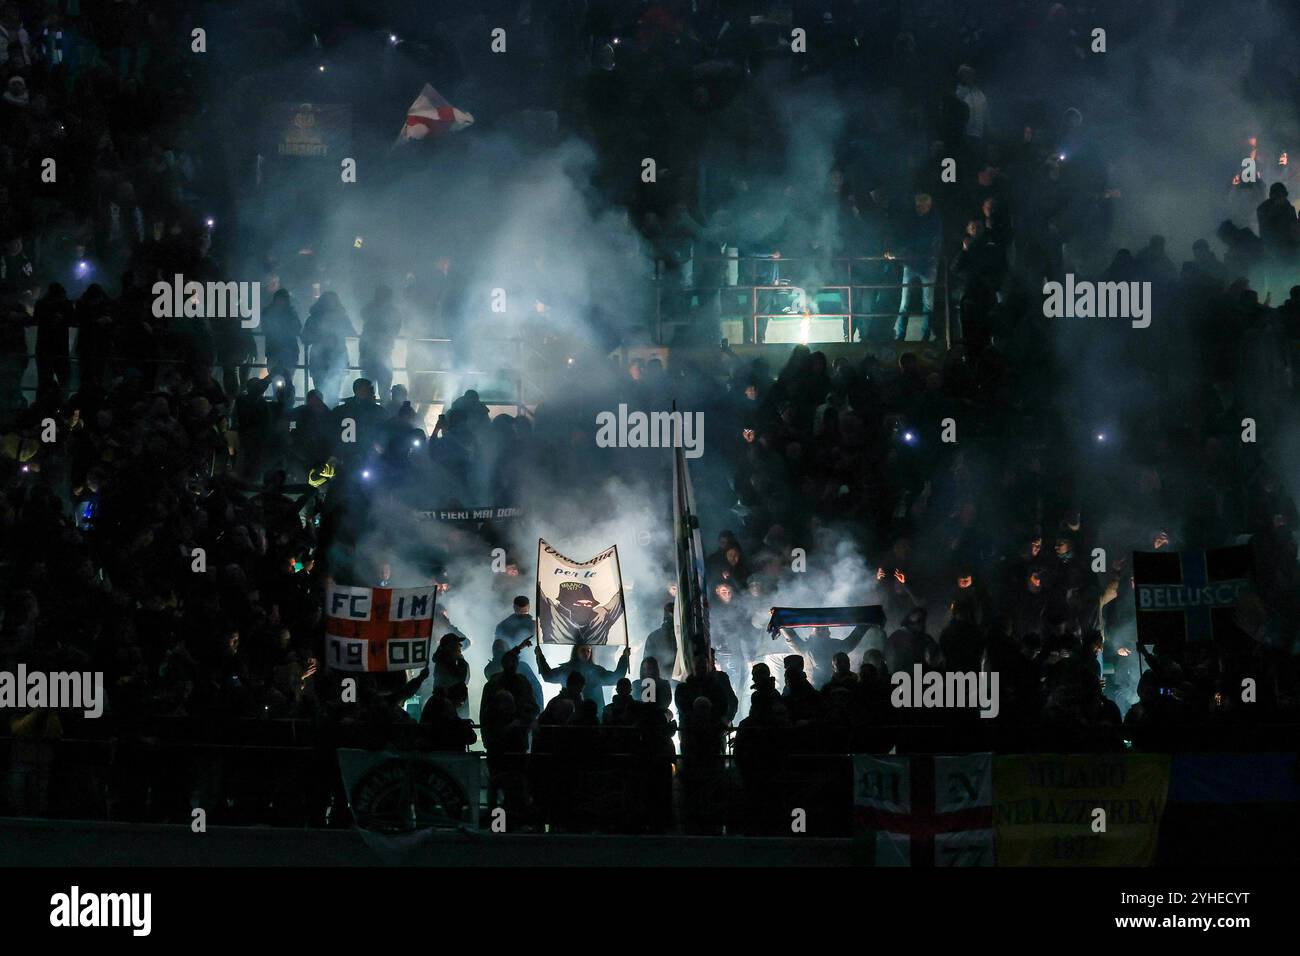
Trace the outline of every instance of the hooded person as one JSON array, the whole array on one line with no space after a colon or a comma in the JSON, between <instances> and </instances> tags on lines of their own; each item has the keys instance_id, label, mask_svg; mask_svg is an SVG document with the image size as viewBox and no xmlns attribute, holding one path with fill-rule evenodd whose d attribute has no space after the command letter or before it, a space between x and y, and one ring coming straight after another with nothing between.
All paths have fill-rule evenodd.
<instances>
[{"instance_id":1,"label":"hooded person","mask_svg":"<svg viewBox=\"0 0 1300 956\"><path fill-rule=\"evenodd\" d=\"M542 595L539 609L539 626L545 642L582 645L607 644L611 629L622 617L624 609L622 592L616 592L605 605L598 604L590 587L585 583L574 581L562 581L559 586L557 600Z\"/></svg>"},{"instance_id":2,"label":"hooded person","mask_svg":"<svg viewBox=\"0 0 1300 956\"><path fill-rule=\"evenodd\" d=\"M615 669L611 670L594 663L592 647L585 645L575 645L572 650L570 659L558 667L551 667L546 660L539 645L534 648L538 670L546 682L568 686L570 676L576 674L583 678L581 698L595 702L598 718L605 707L605 688L614 685L628 673L631 647L625 646Z\"/></svg>"}]
</instances>

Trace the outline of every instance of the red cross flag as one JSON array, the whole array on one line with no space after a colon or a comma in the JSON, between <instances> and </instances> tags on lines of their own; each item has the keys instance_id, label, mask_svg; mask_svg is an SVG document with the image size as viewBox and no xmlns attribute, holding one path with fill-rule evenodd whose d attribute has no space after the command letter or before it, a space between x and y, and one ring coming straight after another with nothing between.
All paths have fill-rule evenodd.
<instances>
[{"instance_id":1,"label":"red cross flag","mask_svg":"<svg viewBox=\"0 0 1300 956\"><path fill-rule=\"evenodd\" d=\"M422 668L429 662L436 586L406 589L354 587L330 583L326 593L326 661L330 668L347 671L388 672Z\"/></svg>"},{"instance_id":2,"label":"red cross flag","mask_svg":"<svg viewBox=\"0 0 1300 956\"><path fill-rule=\"evenodd\" d=\"M397 143L428 138L435 138L449 132L459 132L474 122L473 116L452 106L427 82L418 96L408 109L405 123L399 135Z\"/></svg>"},{"instance_id":3,"label":"red cross flag","mask_svg":"<svg viewBox=\"0 0 1300 956\"><path fill-rule=\"evenodd\" d=\"M916 755L908 757L854 755L854 799L858 829L874 847L874 866L994 866L994 836L992 824L992 763L990 753L955 756Z\"/></svg>"}]
</instances>

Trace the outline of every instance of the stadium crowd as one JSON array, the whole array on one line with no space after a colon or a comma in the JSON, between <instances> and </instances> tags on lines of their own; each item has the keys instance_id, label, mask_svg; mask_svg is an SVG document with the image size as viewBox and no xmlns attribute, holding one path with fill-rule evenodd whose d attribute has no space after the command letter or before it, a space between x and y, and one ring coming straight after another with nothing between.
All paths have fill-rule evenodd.
<instances>
[{"instance_id":1,"label":"stadium crowd","mask_svg":"<svg viewBox=\"0 0 1300 956\"><path fill-rule=\"evenodd\" d=\"M1300 224L1282 181L1242 185L1254 214L1196 242L1180 267L1161 235L1134 253L1109 243L1116 194L1069 103L990 103L975 67L1027 47L1074 64L1087 20L1060 4L1020 3L1033 27L1016 37L931 22L893 36L887 71L840 75L842 58L818 57L806 69L897 92L908 120L880 153L902 155L918 134L926 144L900 186L851 160L835 163L826 183L800 183L768 223L739 225L747 180L735 175L702 202L641 188L621 197L671 274L699 260L688 284L707 284L707 250L739 245L742 255L791 260L786 277L834 255L892 255L880 268L903 290L876 296L891 318L856 328L867 347L850 359L796 345L778 370L725 344L718 360L585 365L581 392L552 391L529 413L495 415L473 390L450 403L432 431L393 373L393 347L413 306L377 276L360 316L359 370L348 368L347 340L359 332L337 290L275 289L254 331L233 320L156 318L149 289L174 275L225 279L204 214L222 189L202 150L143 120L198 108L164 16L137 4L6 4L0 9L6 88L1 106L0 444L1 669L102 670L109 689L104 731L73 712L30 711L11 718L12 808L50 810L43 779L61 737L149 738L159 719L305 718L330 729L332 743L488 753L493 799L563 814L566 780L601 755L637 754L663 768L680 753L688 792L705 789L729 745L747 794L760 805L790 755L973 749L1073 752L1266 748L1290 732L1297 716L1300 578L1284 439L1296 390L1291 356L1300 333L1300 285L1278 304L1257 290L1294 274ZM357 705L341 704L338 673L325 668L323 594L363 471L444 488L446 501L506 501L530 485L564 487L592 468L596 409L665 407L704 411L709 449L698 476L713 550L707 560L714 658L677 683L671 611L609 668L578 647L563 665L526 650L533 629L528 600L505 593L495 634L464 633L440 610L432 666L412 678L364 679ZM763 43L748 33L725 50L705 30L727 4L648 4L634 27L585 23L595 63L565 120L599 141L607 159L640 143L618 137L613 90L656 63L709 79L689 86L695 110L673 148L706 156L754 140L742 117L715 103L745 71L690 72L709 57L743 65ZM1256 583L1234 638L1148 655L1136 645L1130 552L1214 548L1249 535ZM1096 367L1060 347L1041 306L1042 282L1071 272L1153 284L1152 328L1102 327L1090 352L1151 383L1158 401L1097 424L1079 397ZM765 617L776 596L803 579L790 560L798 547L830 585L850 549L857 603L881 603L886 623L839 636L820 630L767 634ZM890 674L923 669L999 673L1000 714L903 712L890 704ZM937 337L943 305L953 312L954 338L892 351L919 313L921 338ZM600 66L614 34L637 37L620 72ZM827 205L838 220L831 247L800 211ZM661 826L670 776L654 773L649 826ZM494 645L487 671L473 674L462 655L467 641ZM945 182L938 159L951 154L978 175ZM948 281L913 296L910 281L933 282L942 262ZM305 364L310 387L299 403L292 373ZM341 441L343 418L358 421L360 441ZM52 189L40 182L44 157L58 163ZM666 121L663 105L642 113L649 130ZM674 577L665 557L662 602L672 600ZM1259 441L1242 442L1244 418L1258 422ZM24 390L33 328L35 386ZM1256 681L1258 698L1243 703L1242 679ZM955 67L937 81L932 58ZM418 693L418 720L402 706Z\"/></svg>"}]
</instances>

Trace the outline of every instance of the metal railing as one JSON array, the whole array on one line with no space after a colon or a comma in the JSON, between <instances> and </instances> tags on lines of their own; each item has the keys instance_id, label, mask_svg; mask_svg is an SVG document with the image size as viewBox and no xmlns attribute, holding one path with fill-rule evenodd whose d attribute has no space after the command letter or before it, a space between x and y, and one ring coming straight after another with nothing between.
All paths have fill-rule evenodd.
<instances>
[{"instance_id":1,"label":"metal railing","mask_svg":"<svg viewBox=\"0 0 1300 956\"><path fill-rule=\"evenodd\" d=\"M999 729L977 720L973 728L924 721L873 725L867 732L881 736L855 739L835 730L801 737L799 727L769 730L758 747L681 755L638 744L632 727L547 726L548 749L526 753L470 753L479 760L479 787L474 802L481 822L499 805L534 831L788 834L790 807L806 809L811 833L824 836L849 836L853 809L853 754L1053 753L1051 747L999 747ZM101 738L0 737L0 816L188 824L193 806L204 807L211 823L308 828L352 825L337 752L340 747L411 754L433 751L428 740L418 746L420 725L319 724L300 719L212 720L161 718L127 733ZM1223 726L1215 737L1192 725L1183 728L1185 747L1197 752L1294 752L1295 723L1252 724L1250 739L1241 738L1241 726ZM799 749L800 741L814 741L817 753ZM1033 728L1005 728L1014 735Z\"/></svg>"},{"instance_id":2,"label":"metal railing","mask_svg":"<svg viewBox=\"0 0 1300 956\"><path fill-rule=\"evenodd\" d=\"M900 315L897 307L888 311L876 310L881 293L897 292L900 305L905 289L913 284L934 294L932 322L942 322L942 340L952 345L951 309L946 258L878 256L801 257L743 256L694 257L673 264L679 272L685 269L688 279L678 289L670 289L672 272L665 269L664 259L656 264L656 343L665 345L665 327L678 328L696 325L700 317L665 317L665 311L677 311L665 299L713 300L713 318L720 322L737 313L724 310L723 298L730 293L748 293L749 308L740 314L746 327L746 344L764 344L764 326L769 320L838 319L842 325L842 342L865 341L865 331L857 324ZM933 281L884 282L882 273L910 263L924 263L936 273ZM776 313L762 307L784 292L802 302ZM821 297L838 299L841 310L821 311ZM701 272L725 281L695 282Z\"/></svg>"},{"instance_id":3,"label":"metal railing","mask_svg":"<svg viewBox=\"0 0 1300 956\"><path fill-rule=\"evenodd\" d=\"M416 376L453 376L471 379L492 377L504 370L515 372L513 401L488 404L513 404L520 410L534 406L539 398L529 391L529 382L525 372L527 359L540 360L528 342L521 338L476 340L480 345L497 344L511 347L513 368L491 370L468 368L422 367L409 365L412 346L417 344L454 348L453 339L432 337L397 337L394 354L400 353L405 361L400 364L394 363L390 370L396 377L399 373L408 380L404 383L413 393L412 401L422 404L450 401L454 396L433 396L417 400L412 385ZM163 350L156 356L137 356L113 354L95 360L93 364L103 367L116 367L138 365L187 365L189 360ZM295 404L303 403L308 390L310 367L305 346L300 345L299 359L292 368ZM366 370L359 363L360 335L346 337L349 363L339 370L346 376L358 377ZM37 393L37 363L41 357L30 351L27 355L28 364L20 389L26 396ZM270 371L265 352L264 334L254 333L258 353L253 361L232 363L237 368ZM71 346L67 358L70 368L78 370L76 385L81 386L80 369L89 363ZM213 368L226 368L219 355L214 358ZM73 387L64 390L71 395ZM359 355L354 363L351 355ZM376 396L385 401L388 396Z\"/></svg>"},{"instance_id":4,"label":"metal railing","mask_svg":"<svg viewBox=\"0 0 1300 956\"><path fill-rule=\"evenodd\" d=\"M300 719L242 720L219 722L161 718L141 733L100 739L0 737L0 815L155 823L188 823L193 806L203 806L211 824L264 825L303 828L352 825L335 748L372 749L382 739L386 751L419 753L420 725L396 724L376 738L359 725L352 740L340 724L325 728ZM638 745L632 727L546 726L545 732L583 743L540 752L536 726L529 753L470 753L481 761L477 816L486 821L493 806L508 806L512 818L533 831L590 832L780 833L789 829L788 806L805 807L821 836L849 836L852 811L852 758L848 753L805 753L789 747L779 757L756 760L736 755L728 744L715 753L688 755L648 751Z\"/></svg>"}]
</instances>

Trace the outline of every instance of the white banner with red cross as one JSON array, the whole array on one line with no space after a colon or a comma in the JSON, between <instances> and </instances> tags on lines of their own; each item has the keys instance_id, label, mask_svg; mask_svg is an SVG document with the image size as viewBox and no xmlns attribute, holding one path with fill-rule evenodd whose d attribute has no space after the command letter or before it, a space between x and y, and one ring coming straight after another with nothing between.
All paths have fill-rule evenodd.
<instances>
[{"instance_id":1,"label":"white banner with red cross","mask_svg":"<svg viewBox=\"0 0 1300 956\"><path fill-rule=\"evenodd\" d=\"M873 861L875 866L993 866L995 861L992 807L992 759L988 752L956 756L886 756L854 755L854 798L857 829L873 849Z\"/></svg>"},{"instance_id":2,"label":"white banner with red cross","mask_svg":"<svg viewBox=\"0 0 1300 956\"><path fill-rule=\"evenodd\" d=\"M436 586L413 588L354 587L330 582L326 592L326 662L330 668L347 671L391 672L424 668L430 658Z\"/></svg>"}]
</instances>

